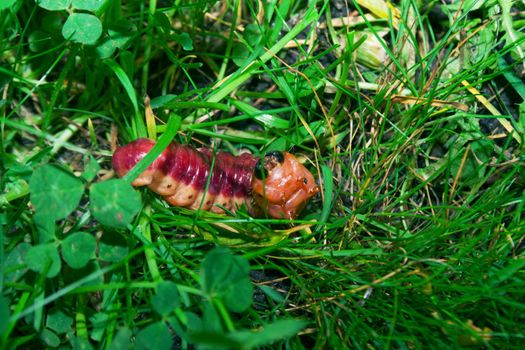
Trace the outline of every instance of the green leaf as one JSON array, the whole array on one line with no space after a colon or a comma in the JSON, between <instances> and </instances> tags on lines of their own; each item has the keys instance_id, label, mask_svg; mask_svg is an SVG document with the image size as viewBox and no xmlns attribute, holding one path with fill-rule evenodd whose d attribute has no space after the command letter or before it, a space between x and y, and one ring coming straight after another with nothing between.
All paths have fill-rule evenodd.
<instances>
[{"instance_id":1,"label":"green leaf","mask_svg":"<svg viewBox=\"0 0 525 350\"><path fill-rule=\"evenodd\" d=\"M6 9L12 7L14 5L17 0L3 0L1 1L0 2L0 10Z\"/></svg>"},{"instance_id":2,"label":"green leaf","mask_svg":"<svg viewBox=\"0 0 525 350\"><path fill-rule=\"evenodd\" d=\"M37 0L37 5L47 10L54 11L58 11L67 9L70 5L72 1L73 0Z\"/></svg>"},{"instance_id":3,"label":"green leaf","mask_svg":"<svg viewBox=\"0 0 525 350\"><path fill-rule=\"evenodd\" d=\"M103 336L106 329L109 318L109 315L105 313L102 312L94 314L91 318L90 316L89 320L92 326L92 329L90 333L90 338L98 342L100 342Z\"/></svg>"},{"instance_id":4,"label":"green leaf","mask_svg":"<svg viewBox=\"0 0 525 350\"><path fill-rule=\"evenodd\" d=\"M115 262L120 261L125 258L128 253L128 248L125 239L120 235L115 232L106 232L102 236L99 242L99 255L102 260L109 262Z\"/></svg>"},{"instance_id":5,"label":"green leaf","mask_svg":"<svg viewBox=\"0 0 525 350\"><path fill-rule=\"evenodd\" d=\"M15 282L21 278L27 271L27 268L25 262L25 256L30 247L31 247L29 243L22 242L15 247L7 256L4 262L3 270L4 272L4 278L6 282Z\"/></svg>"},{"instance_id":6,"label":"green leaf","mask_svg":"<svg viewBox=\"0 0 525 350\"><path fill-rule=\"evenodd\" d=\"M19 198L24 197L29 193L29 184L23 179L19 178L17 179L13 179L13 181L5 183L5 187L3 193L0 194L0 206L11 202Z\"/></svg>"},{"instance_id":7,"label":"green leaf","mask_svg":"<svg viewBox=\"0 0 525 350\"><path fill-rule=\"evenodd\" d=\"M251 306L253 299L253 286L248 276L249 266L245 259L238 257L234 257L235 262L234 265L234 270L237 269L242 270L246 272L246 277L237 276L237 279L231 278L231 285L230 285L222 291L223 299L225 304L228 309L234 312L242 312ZM241 269L240 265L245 265Z\"/></svg>"},{"instance_id":8,"label":"green leaf","mask_svg":"<svg viewBox=\"0 0 525 350\"><path fill-rule=\"evenodd\" d=\"M46 323L46 327L54 331L58 334L64 334L71 331L71 327L73 323L73 318L70 316L65 314L61 309L55 308L49 312L47 318Z\"/></svg>"},{"instance_id":9,"label":"green leaf","mask_svg":"<svg viewBox=\"0 0 525 350\"><path fill-rule=\"evenodd\" d=\"M91 182L95 178L97 174L100 170L100 166L96 160L92 155L89 155L89 160L85 166L84 172L81 174L82 178L88 182Z\"/></svg>"},{"instance_id":10,"label":"green leaf","mask_svg":"<svg viewBox=\"0 0 525 350\"><path fill-rule=\"evenodd\" d=\"M84 287L92 286L96 286L105 283L104 276L101 272L100 266L97 260L90 260L86 266L82 268L78 269L72 269L61 275L68 284L75 283L86 278L88 280L81 284Z\"/></svg>"},{"instance_id":11,"label":"green leaf","mask_svg":"<svg viewBox=\"0 0 525 350\"><path fill-rule=\"evenodd\" d=\"M282 294L281 294L271 287L269 286L263 285L259 285L258 288L262 290L265 295L274 301L278 303L282 303L285 299Z\"/></svg>"},{"instance_id":12,"label":"green leaf","mask_svg":"<svg viewBox=\"0 0 525 350\"><path fill-rule=\"evenodd\" d=\"M48 243L31 247L27 252L25 257L25 261L28 267L32 270L36 272L41 274L47 271L47 277L50 278L55 277L60 272L61 264L60 258L58 252L54 243Z\"/></svg>"},{"instance_id":13,"label":"green leaf","mask_svg":"<svg viewBox=\"0 0 525 350\"><path fill-rule=\"evenodd\" d=\"M156 322L143 329L137 334L136 339L136 350L158 350L171 349L173 345L172 338L170 333L165 323L163 322Z\"/></svg>"},{"instance_id":14,"label":"green leaf","mask_svg":"<svg viewBox=\"0 0 525 350\"><path fill-rule=\"evenodd\" d=\"M59 31L60 32L63 25L63 17L60 13L56 12L49 12L43 16L42 21L40 28L42 30L47 33L52 35L53 36L58 36Z\"/></svg>"},{"instance_id":15,"label":"green leaf","mask_svg":"<svg viewBox=\"0 0 525 350\"><path fill-rule=\"evenodd\" d=\"M118 47L120 49L125 47L131 39L132 35L136 30L136 27L131 23L125 20L121 20L110 24L110 28L108 28L107 35L103 37L100 44L96 47L96 51L99 58L107 58L111 56L115 51Z\"/></svg>"},{"instance_id":16,"label":"green leaf","mask_svg":"<svg viewBox=\"0 0 525 350\"><path fill-rule=\"evenodd\" d=\"M168 34L170 33L172 28L170 20L167 15L163 12L157 11L153 16L153 24L159 29L165 33Z\"/></svg>"},{"instance_id":17,"label":"green leaf","mask_svg":"<svg viewBox=\"0 0 525 350\"><path fill-rule=\"evenodd\" d=\"M121 179L112 179L110 180L94 184L91 188L90 193L90 208L95 218L102 224L110 227L123 228L129 225L141 207L141 201L139 193L133 189L132 185Z\"/></svg>"},{"instance_id":18,"label":"green leaf","mask_svg":"<svg viewBox=\"0 0 525 350\"><path fill-rule=\"evenodd\" d=\"M235 45L234 46L232 50L232 60L237 67L241 67L247 63L250 58L250 51L242 44L239 43Z\"/></svg>"},{"instance_id":19,"label":"green leaf","mask_svg":"<svg viewBox=\"0 0 525 350\"><path fill-rule=\"evenodd\" d=\"M203 320L196 314L190 311L185 311L184 314L187 320L187 330L189 331L193 331L200 330L207 326L208 325L204 326L203 324Z\"/></svg>"},{"instance_id":20,"label":"green leaf","mask_svg":"<svg viewBox=\"0 0 525 350\"><path fill-rule=\"evenodd\" d=\"M40 334L40 338L47 346L55 348L59 346L60 344L60 340L58 336L55 333L48 329L43 329L41 333Z\"/></svg>"},{"instance_id":21,"label":"green leaf","mask_svg":"<svg viewBox=\"0 0 525 350\"><path fill-rule=\"evenodd\" d=\"M512 68L508 65L503 57L498 58L498 65L506 79L520 96L525 101L525 84L524 80L516 75Z\"/></svg>"},{"instance_id":22,"label":"green leaf","mask_svg":"<svg viewBox=\"0 0 525 350\"><path fill-rule=\"evenodd\" d=\"M285 340L295 335L306 326L307 322L300 320L280 320L270 324L266 325L257 330L240 330L228 333L217 331L207 330L193 331L188 334L189 341L196 344L214 348L225 347L239 349L252 349L273 344L277 341Z\"/></svg>"},{"instance_id":23,"label":"green leaf","mask_svg":"<svg viewBox=\"0 0 525 350\"><path fill-rule=\"evenodd\" d=\"M261 28L259 25L255 24L250 24L245 27L243 34L243 35L246 41L252 45L253 46L255 46L261 42L262 37Z\"/></svg>"},{"instance_id":24,"label":"green leaf","mask_svg":"<svg viewBox=\"0 0 525 350\"><path fill-rule=\"evenodd\" d=\"M105 59L111 57L116 50L117 48L114 44L114 43L109 37L102 39L100 44L96 46L96 52L97 56L101 59Z\"/></svg>"},{"instance_id":25,"label":"green leaf","mask_svg":"<svg viewBox=\"0 0 525 350\"><path fill-rule=\"evenodd\" d=\"M71 344L73 349L76 350L91 350L94 348L93 347L87 339L80 337L73 337L71 340Z\"/></svg>"},{"instance_id":26,"label":"green leaf","mask_svg":"<svg viewBox=\"0 0 525 350\"><path fill-rule=\"evenodd\" d=\"M231 338L228 333L206 330L201 330L197 331L193 331L188 333L188 338L191 343L196 344L202 346L206 348L215 349L221 349L225 348L230 349L250 349L247 347L243 347L243 345L234 339Z\"/></svg>"},{"instance_id":27,"label":"green leaf","mask_svg":"<svg viewBox=\"0 0 525 350\"><path fill-rule=\"evenodd\" d=\"M239 67L243 66L248 63L248 59L249 60L253 50L249 49L256 47L262 39L262 35L260 31L260 26L253 24L249 24L245 29L243 33L244 42L238 43L234 45L232 53L233 61Z\"/></svg>"},{"instance_id":28,"label":"green leaf","mask_svg":"<svg viewBox=\"0 0 525 350\"><path fill-rule=\"evenodd\" d=\"M4 334L3 333L7 328L9 322L10 314L9 304L7 300L2 296L0 294L0 334Z\"/></svg>"},{"instance_id":29,"label":"green leaf","mask_svg":"<svg viewBox=\"0 0 525 350\"><path fill-rule=\"evenodd\" d=\"M249 265L247 261L241 257L235 256L231 253L229 249L222 247L217 247L206 255L202 268L203 278L202 277L203 289L210 297L217 296L223 299L226 306L232 311L237 312L241 312L247 309L252 303L253 287L249 278Z\"/></svg>"},{"instance_id":30,"label":"green leaf","mask_svg":"<svg viewBox=\"0 0 525 350\"><path fill-rule=\"evenodd\" d=\"M34 52L39 52L44 51L49 48L51 38L50 34L39 30L34 30L36 31L31 32L28 37L29 49Z\"/></svg>"},{"instance_id":31,"label":"green leaf","mask_svg":"<svg viewBox=\"0 0 525 350\"><path fill-rule=\"evenodd\" d=\"M130 349L132 348L131 343L132 332L127 328L124 328L120 329L110 345L108 350L113 350Z\"/></svg>"},{"instance_id":32,"label":"green leaf","mask_svg":"<svg viewBox=\"0 0 525 350\"><path fill-rule=\"evenodd\" d=\"M30 180L30 199L38 215L46 216L53 220L58 220L67 217L78 205L84 190L84 186L80 180L65 170L48 164L36 170L33 174Z\"/></svg>"},{"instance_id":33,"label":"green leaf","mask_svg":"<svg viewBox=\"0 0 525 350\"><path fill-rule=\"evenodd\" d=\"M62 34L65 39L87 45L92 45L98 40L102 33L102 24L96 16L84 13L72 13L67 19L62 29Z\"/></svg>"},{"instance_id":34,"label":"green leaf","mask_svg":"<svg viewBox=\"0 0 525 350\"><path fill-rule=\"evenodd\" d=\"M75 9L91 11L93 12L98 11L103 4L104 4L106 0L72 0L72 5Z\"/></svg>"},{"instance_id":35,"label":"green leaf","mask_svg":"<svg viewBox=\"0 0 525 350\"><path fill-rule=\"evenodd\" d=\"M154 310L162 316L168 315L180 306L180 297L178 289L176 284L170 281L160 282L157 288L157 292L152 299L152 305Z\"/></svg>"},{"instance_id":36,"label":"green leaf","mask_svg":"<svg viewBox=\"0 0 525 350\"><path fill-rule=\"evenodd\" d=\"M193 43L191 38L188 33L184 32L179 34L175 34L172 36L173 40L180 44L183 48L184 50L189 51L193 50Z\"/></svg>"},{"instance_id":37,"label":"green leaf","mask_svg":"<svg viewBox=\"0 0 525 350\"><path fill-rule=\"evenodd\" d=\"M303 126L294 129L293 132L288 139L288 142L292 142L294 144L298 145L308 141L313 139L312 138L308 130ZM326 135L327 129L324 121L315 121L308 124L309 128L316 138L324 137L321 135Z\"/></svg>"},{"instance_id":38,"label":"green leaf","mask_svg":"<svg viewBox=\"0 0 525 350\"><path fill-rule=\"evenodd\" d=\"M306 321L298 320L279 320L265 326L256 332L248 330L234 332L228 336L236 340L246 348L255 348L273 344L277 341L287 339L295 335L305 327L307 323Z\"/></svg>"},{"instance_id":39,"label":"green leaf","mask_svg":"<svg viewBox=\"0 0 525 350\"><path fill-rule=\"evenodd\" d=\"M283 92L288 98L290 101L294 101L298 96L304 97L309 96L313 94L312 85L314 89L324 84L321 80L318 70L314 67L309 67L303 71L304 76L296 73L292 72L286 71L283 77L278 79L278 84ZM308 81L303 77L305 76L308 77ZM313 98L311 102L314 102Z\"/></svg>"},{"instance_id":40,"label":"green leaf","mask_svg":"<svg viewBox=\"0 0 525 350\"><path fill-rule=\"evenodd\" d=\"M72 268L76 269L84 267L95 254L96 246L96 239L91 234L83 232L76 232L68 235L62 242L62 255L66 263Z\"/></svg>"},{"instance_id":41,"label":"green leaf","mask_svg":"<svg viewBox=\"0 0 525 350\"><path fill-rule=\"evenodd\" d=\"M457 174L461 170L460 176L463 185L472 186L476 184L484 175L494 147L493 143L487 139L480 139L470 142L470 149L467 154L467 158L464 158L465 149L458 148L450 154L454 154L450 164L451 174Z\"/></svg>"},{"instance_id":42,"label":"green leaf","mask_svg":"<svg viewBox=\"0 0 525 350\"><path fill-rule=\"evenodd\" d=\"M55 230L55 218L36 213L33 217L33 221L37 229L38 235L38 243L46 243L54 241L56 239Z\"/></svg>"},{"instance_id":43,"label":"green leaf","mask_svg":"<svg viewBox=\"0 0 525 350\"><path fill-rule=\"evenodd\" d=\"M208 331L212 331L223 332L225 331L222 318L218 310L212 303L210 300L204 300L201 304L202 315L202 319L200 324L202 328L195 329L201 331L203 330Z\"/></svg>"}]
</instances>

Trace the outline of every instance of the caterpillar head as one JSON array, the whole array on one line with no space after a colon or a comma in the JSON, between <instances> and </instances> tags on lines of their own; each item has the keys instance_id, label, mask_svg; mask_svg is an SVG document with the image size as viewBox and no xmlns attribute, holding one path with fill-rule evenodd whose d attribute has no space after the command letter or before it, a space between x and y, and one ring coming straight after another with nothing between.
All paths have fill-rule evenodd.
<instances>
[{"instance_id":1,"label":"caterpillar head","mask_svg":"<svg viewBox=\"0 0 525 350\"><path fill-rule=\"evenodd\" d=\"M312 175L291 153L274 151L268 153L257 162L252 180L252 187L254 198L257 203L269 217L292 219L302 210L311 197L315 195L319 190Z\"/></svg>"}]
</instances>

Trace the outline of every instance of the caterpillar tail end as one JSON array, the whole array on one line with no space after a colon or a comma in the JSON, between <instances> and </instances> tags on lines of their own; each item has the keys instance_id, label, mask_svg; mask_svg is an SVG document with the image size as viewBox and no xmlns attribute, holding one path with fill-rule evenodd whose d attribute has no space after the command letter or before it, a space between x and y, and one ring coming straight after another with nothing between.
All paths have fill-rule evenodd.
<instances>
[{"instance_id":1,"label":"caterpillar tail end","mask_svg":"<svg viewBox=\"0 0 525 350\"><path fill-rule=\"evenodd\" d=\"M116 173L119 177L123 177L150 151L155 144L155 142L148 139L142 138L123 146L117 148L113 155L112 162L113 167ZM150 166L132 182L132 186L143 186L148 185L152 182L154 170L154 166Z\"/></svg>"}]
</instances>

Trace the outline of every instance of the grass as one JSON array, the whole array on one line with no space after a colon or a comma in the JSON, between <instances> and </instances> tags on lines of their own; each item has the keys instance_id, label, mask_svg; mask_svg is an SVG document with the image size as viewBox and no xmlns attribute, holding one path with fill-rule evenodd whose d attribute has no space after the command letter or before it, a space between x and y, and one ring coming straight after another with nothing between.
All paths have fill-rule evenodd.
<instances>
[{"instance_id":1,"label":"grass","mask_svg":"<svg viewBox=\"0 0 525 350\"><path fill-rule=\"evenodd\" d=\"M60 3L9 0L0 14L0 129L1 168L0 257L0 348L118 348L162 349L279 347L297 349L328 348L458 348L519 349L525 341L524 160L525 110L523 4L506 0L433 2L331 1L175 1L125 2L114 0L90 7L79 1ZM223 216L170 207L148 190L133 191L125 180L112 180L111 155L115 145L148 136L165 145L172 140L237 153L247 150L257 155L269 150L289 150L299 154L318 179L322 189L295 223L246 216ZM102 25L102 36L93 43L93 31L82 30ZM146 95L150 98L157 117L145 113ZM76 28L77 13L87 14Z\"/></svg>"}]
</instances>

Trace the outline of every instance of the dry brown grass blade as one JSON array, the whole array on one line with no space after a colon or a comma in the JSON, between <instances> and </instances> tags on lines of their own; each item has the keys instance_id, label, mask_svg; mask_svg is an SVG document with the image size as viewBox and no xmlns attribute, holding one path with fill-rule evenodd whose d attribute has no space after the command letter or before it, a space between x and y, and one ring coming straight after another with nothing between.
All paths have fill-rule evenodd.
<instances>
[{"instance_id":1,"label":"dry brown grass blade","mask_svg":"<svg viewBox=\"0 0 525 350\"><path fill-rule=\"evenodd\" d=\"M430 104L431 106L441 108L447 108L451 107L462 111L467 112L469 107L467 105L457 102L452 102L441 100L435 99L429 100L425 98L409 96L393 95L391 98L392 102L410 105Z\"/></svg>"},{"instance_id":2,"label":"dry brown grass blade","mask_svg":"<svg viewBox=\"0 0 525 350\"><path fill-rule=\"evenodd\" d=\"M394 28L398 29L400 18L401 16L398 10L389 2L381 0L355 0L359 5L365 7L377 17L383 19L389 19L391 16Z\"/></svg>"},{"instance_id":3,"label":"dry brown grass blade","mask_svg":"<svg viewBox=\"0 0 525 350\"><path fill-rule=\"evenodd\" d=\"M151 99L147 96L144 97L145 109L145 117L148 135L149 139L155 140L156 138L156 123L155 121L156 117L151 107L150 100Z\"/></svg>"},{"instance_id":4,"label":"dry brown grass blade","mask_svg":"<svg viewBox=\"0 0 525 350\"><path fill-rule=\"evenodd\" d=\"M483 105L493 116L499 116L503 115L481 94L481 92L474 87L467 81L463 79L462 83L467 89L470 93L474 95L479 102L483 104ZM518 133L513 127L511 123L505 118L496 118L499 122L512 136L520 145L522 143L522 139Z\"/></svg>"}]
</instances>

